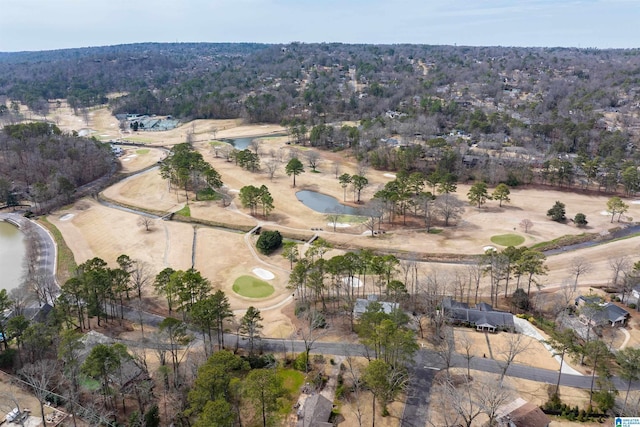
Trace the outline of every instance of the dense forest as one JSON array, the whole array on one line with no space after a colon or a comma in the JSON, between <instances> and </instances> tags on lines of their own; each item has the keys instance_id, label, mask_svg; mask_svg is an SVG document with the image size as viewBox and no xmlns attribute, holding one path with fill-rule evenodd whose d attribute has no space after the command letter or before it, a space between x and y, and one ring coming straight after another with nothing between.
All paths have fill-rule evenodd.
<instances>
[{"instance_id":1,"label":"dense forest","mask_svg":"<svg viewBox=\"0 0 640 427\"><path fill-rule=\"evenodd\" d=\"M63 134L57 126L41 122L7 125L0 132L0 205L15 205L21 200L30 200L36 210L42 209L41 203L59 198L58 203L67 203L77 188L93 181L107 174L112 168L114 158L109 146L94 139L80 137L76 134L69 135Z\"/></svg>"},{"instance_id":2,"label":"dense forest","mask_svg":"<svg viewBox=\"0 0 640 427\"><path fill-rule=\"evenodd\" d=\"M66 98L76 110L108 102L114 113L165 114L185 120L200 118L244 118L251 122L284 123L302 142L333 149L348 146L355 148L360 159L377 168L432 171L443 161L446 165L443 171L456 174L461 180L478 179L491 183L506 182L512 184L532 182L535 177L545 184L592 186L604 191L624 190L631 194L639 189L636 142L640 101L640 51L557 48L455 47L451 46L312 44L267 45L257 44L141 44L44 52L0 53L0 96L23 103L46 118L49 100ZM17 111L17 105L0 101L0 115L8 117ZM341 126L346 120L357 126Z\"/></svg>"}]
</instances>

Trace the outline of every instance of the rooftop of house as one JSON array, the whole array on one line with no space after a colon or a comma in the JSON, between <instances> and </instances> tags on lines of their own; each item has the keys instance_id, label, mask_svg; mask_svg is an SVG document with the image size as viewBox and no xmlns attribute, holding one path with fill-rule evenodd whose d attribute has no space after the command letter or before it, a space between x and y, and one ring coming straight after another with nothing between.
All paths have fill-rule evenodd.
<instances>
[{"instance_id":1,"label":"rooftop of house","mask_svg":"<svg viewBox=\"0 0 640 427\"><path fill-rule=\"evenodd\" d=\"M455 321L473 324L479 326L498 328L505 328L514 329L515 323L511 313L494 310L490 304L484 303L480 303L474 308L469 308L468 304L458 302L450 298L445 298L442 302L442 307L447 311L449 316Z\"/></svg>"},{"instance_id":2,"label":"rooftop of house","mask_svg":"<svg viewBox=\"0 0 640 427\"><path fill-rule=\"evenodd\" d=\"M509 425L509 422L513 423L516 427L544 427L548 426L551 420L549 418L539 407L521 398L518 398L511 402L498 408L497 412L499 425Z\"/></svg>"},{"instance_id":3,"label":"rooftop of house","mask_svg":"<svg viewBox=\"0 0 640 427\"><path fill-rule=\"evenodd\" d=\"M363 314L367 309L367 308L372 302L376 302L381 305L382 311L387 314L389 314L394 310L399 308L399 304L394 302L378 301L377 295L370 295L365 299L357 298L354 307L354 314L359 315Z\"/></svg>"},{"instance_id":4,"label":"rooftop of house","mask_svg":"<svg viewBox=\"0 0 640 427\"><path fill-rule=\"evenodd\" d=\"M333 406L332 402L320 394L314 394L305 400L297 425L299 427L318 427L333 426L328 421L330 417Z\"/></svg>"},{"instance_id":5,"label":"rooftop of house","mask_svg":"<svg viewBox=\"0 0 640 427\"><path fill-rule=\"evenodd\" d=\"M611 302L604 302L603 298L596 295L582 295L576 298L576 305L582 305L587 303L592 304L596 304L603 309L595 313L592 318L597 321L602 321L607 320L613 323L622 322L629 316L629 312L623 308Z\"/></svg>"}]
</instances>

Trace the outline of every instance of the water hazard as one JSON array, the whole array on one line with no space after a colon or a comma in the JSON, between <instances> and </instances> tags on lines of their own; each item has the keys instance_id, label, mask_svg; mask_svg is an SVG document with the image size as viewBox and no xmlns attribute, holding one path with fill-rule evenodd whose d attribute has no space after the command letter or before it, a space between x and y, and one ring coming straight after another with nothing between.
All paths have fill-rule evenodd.
<instances>
[{"instance_id":1,"label":"water hazard","mask_svg":"<svg viewBox=\"0 0 640 427\"><path fill-rule=\"evenodd\" d=\"M310 190L303 190L296 193L296 197L306 206L320 213L335 213L351 215L359 215L359 209L341 204L336 198Z\"/></svg>"},{"instance_id":2,"label":"water hazard","mask_svg":"<svg viewBox=\"0 0 640 427\"><path fill-rule=\"evenodd\" d=\"M223 139L223 141L230 143L235 149L242 150L247 149L253 140L268 137L276 137L287 136L283 133L276 133L278 134L273 134L257 136L237 138L231 139Z\"/></svg>"},{"instance_id":3,"label":"water hazard","mask_svg":"<svg viewBox=\"0 0 640 427\"><path fill-rule=\"evenodd\" d=\"M24 235L17 227L4 221L0 221L0 288L8 290L18 287L21 281L23 266L23 260L25 253Z\"/></svg>"}]
</instances>

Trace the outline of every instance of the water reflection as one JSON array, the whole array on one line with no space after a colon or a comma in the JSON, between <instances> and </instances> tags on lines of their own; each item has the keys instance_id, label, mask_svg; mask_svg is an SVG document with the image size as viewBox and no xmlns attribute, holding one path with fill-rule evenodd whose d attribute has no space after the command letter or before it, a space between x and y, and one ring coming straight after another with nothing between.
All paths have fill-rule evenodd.
<instances>
[{"instance_id":1,"label":"water reflection","mask_svg":"<svg viewBox=\"0 0 640 427\"><path fill-rule=\"evenodd\" d=\"M4 221L0 221L0 288L10 290L17 287L20 283L22 275L22 264L25 251L24 235L17 227Z\"/></svg>"},{"instance_id":2,"label":"water reflection","mask_svg":"<svg viewBox=\"0 0 640 427\"><path fill-rule=\"evenodd\" d=\"M358 215L359 213L358 209L341 204L337 199L331 196L308 190L303 190L296 193L296 197L306 206L320 213L336 213L352 215Z\"/></svg>"}]
</instances>

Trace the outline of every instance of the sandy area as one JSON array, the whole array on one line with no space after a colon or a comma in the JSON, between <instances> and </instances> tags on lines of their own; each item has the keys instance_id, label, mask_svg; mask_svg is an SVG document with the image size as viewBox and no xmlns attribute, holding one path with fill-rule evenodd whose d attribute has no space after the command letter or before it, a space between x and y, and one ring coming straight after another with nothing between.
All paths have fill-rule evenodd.
<instances>
[{"instance_id":1,"label":"sandy area","mask_svg":"<svg viewBox=\"0 0 640 427\"><path fill-rule=\"evenodd\" d=\"M251 271L260 278L264 280L271 280L275 278L274 274L269 271L266 270L261 268L255 268Z\"/></svg>"}]
</instances>

